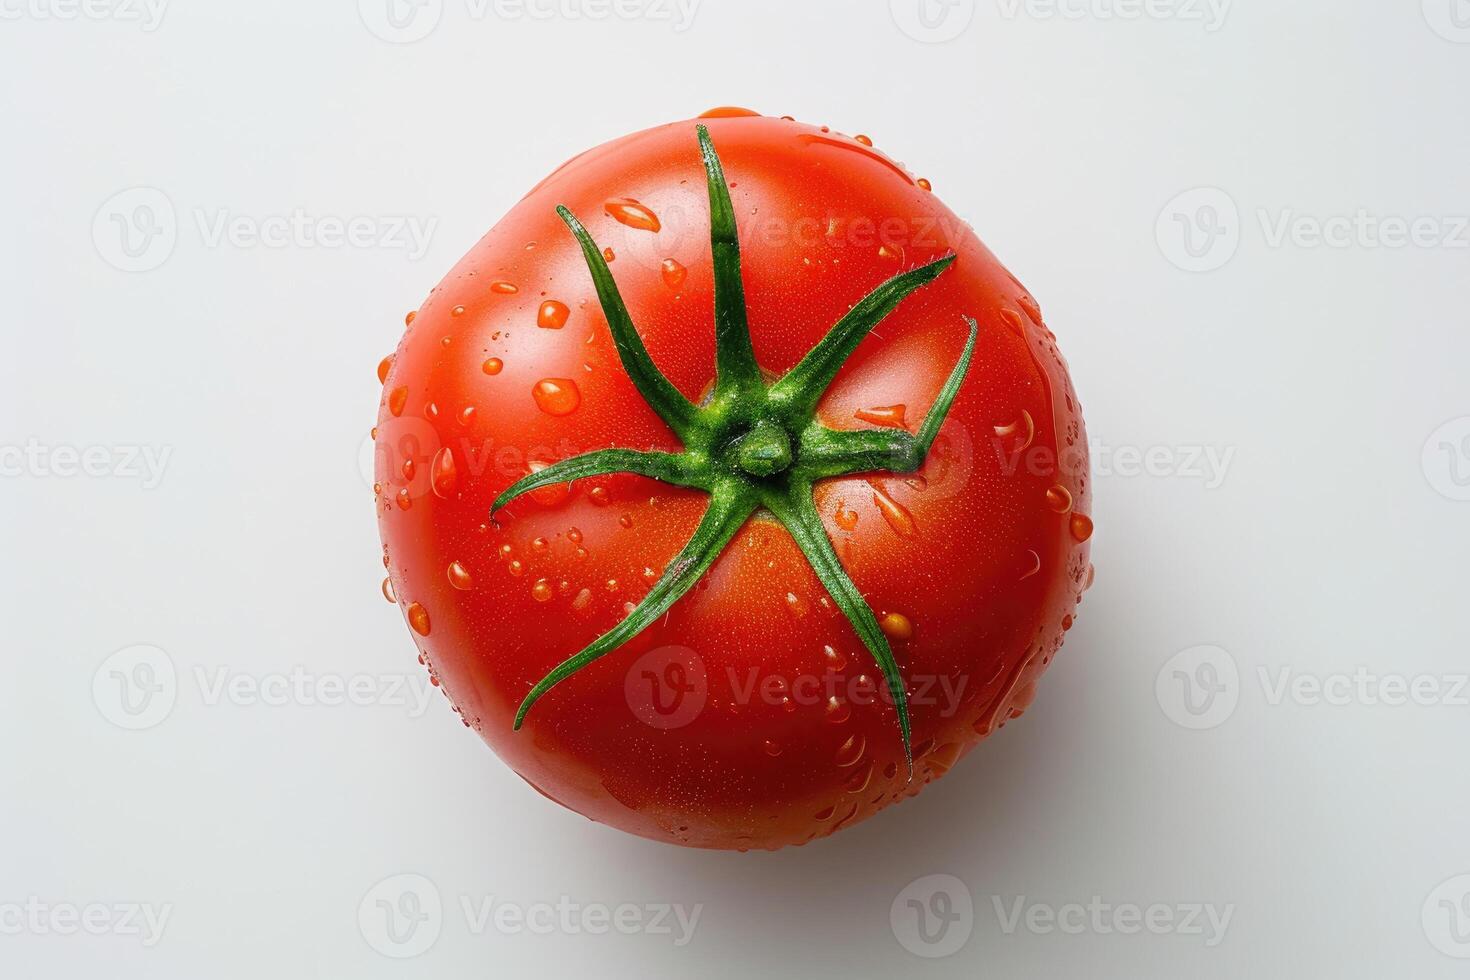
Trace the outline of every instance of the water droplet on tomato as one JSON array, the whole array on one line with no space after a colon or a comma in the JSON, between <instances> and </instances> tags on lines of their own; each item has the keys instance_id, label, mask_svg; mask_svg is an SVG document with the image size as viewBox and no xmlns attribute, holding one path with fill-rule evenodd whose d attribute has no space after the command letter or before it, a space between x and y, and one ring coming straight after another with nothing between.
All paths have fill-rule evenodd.
<instances>
[{"instance_id":1,"label":"water droplet on tomato","mask_svg":"<svg viewBox=\"0 0 1470 980\"><path fill-rule=\"evenodd\" d=\"M605 212L626 227L658 233L661 229L661 224L654 212L636 200L629 198L618 198L607 201L604 206Z\"/></svg>"},{"instance_id":2,"label":"water droplet on tomato","mask_svg":"<svg viewBox=\"0 0 1470 980\"><path fill-rule=\"evenodd\" d=\"M562 302L555 300L547 300L540 305L537 317L537 326L546 329L561 329L567 322L570 312L569 308Z\"/></svg>"},{"instance_id":3,"label":"water droplet on tomato","mask_svg":"<svg viewBox=\"0 0 1470 980\"><path fill-rule=\"evenodd\" d=\"M465 312L465 307L462 305L456 305L451 310L451 317L461 317Z\"/></svg>"},{"instance_id":4,"label":"water droplet on tomato","mask_svg":"<svg viewBox=\"0 0 1470 980\"><path fill-rule=\"evenodd\" d=\"M500 373L503 369L503 361L497 357L491 357L484 361L482 365L482 371L487 375L495 375Z\"/></svg>"},{"instance_id":5,"label":"water droplet on tomato","mask_svg":"<svg viewBox=\"0 0 1470 980\"><path fill-rule=\"evenodd\" d=\"M766 739L763 744L763 748L767 756L776 757L782 754L782 747L777 741Z\"/></svg>"},{"instance_id":6,"label":"water droplet on tomato","mask_svg":"<svg viewBox=\"0 0 1470 980\"><path fill-rule=\"evenodd\" d=\"M898 404L891 406L883 406L857 410L854 414L855 419L884 427L903 429L906 425L906 404Z\"/></svg>"},{"instance_id":7,"label":"water droplet on tomato","mask_svg":"<svg viewBox=\"0 0 1470 980\"><path fill-rule=\"evenodd\" d=\"M387 401L388 408L391 414L396 417L401 415L406 405L408 394L408 390L406 386L401 386L392 390L389 394Z\"/></svg>"},{"instance_id":8,"label":"water droplet on tomato","mask_svg":"<svg viewBox=\"0 0 1470 980\"><path fill-rule=\"evenodd\" d=\"M918 187L926 191L932 191L932 183L927 178L919 177L916 182Z\"/></svg>"},{"instance_id":9,"label":"water droplet on tomato","mask_svg":"<svg viewBox=\"0 0 1470 980\"><path fill-rule=\"evenodd\" d=\"M835 759L836 765L841 768L847 768L857 764L863 757L866 747L866 737L859 733L854 733L838 748Z\"/></svg>"},{"instance_id":10,"label":"water droplet on tomato","mask_svg":"<svg viewBox=\"0 0 1470 980\"><path fill-rule=\"evenodd\" d=\"M1079 542L1086 542L1092 535L1094 531L1093 521L1085 515L1075 513L1071 515L1070 526L1071 533L1074 539Z\"/></svg>"},{"instance_id":11,"label":"water droplet on tomato","mask_svg":"<svg viewBox=\"0 0 1470 980\"><path fill-rule=\"evenodd\" d=\"M1051 487L1046 491L1045 495L1048 506L1056 512L1062 514L1068 513L1072 506L1072 494L1063 486L1058 484Z\"/></svg>"},{"instance_id":12,"label":"water droplet on tomato","mask_svg":"<svg viewBox=\"0 0 1470 980\"><path fill-rule=\"evenodd\" d=\"M1019 580L1024 580L1036 574L1040 571L1042 562L1040 556L1036 551L1027 549L1027 570L1021 575Z\"/></svg>"},{"instance_id":13,"label":"water droplet on tomato","mask_svg":"<svg viewBox=\"0 0 1470 980\"><path fill-rule=\"evenodd\" d=\"M839 671L845 668L847 662L845 656L834 647L830 645L825 645L823 651L827 669L833 671Z\"/></svg>"},{"instance_id":14,"label":"water droplet on tomato","mask_svg":"<svg viewBox=\"0 0 1470 980\"><path fill-rule=\"evenodd\" d=\"M661 276L666 286L671 289L677 291L687 278L687 269L675 259L667 258L661 262Z\"/></svg>"},{"instance_id":15,"label":"water droplet on tomato","mask_svg":"<svg viewBox=\"0 0 1470 980\"><path fill-rule=\"evenodd\" d=\"M859 516L855 510L846 509L844 500L838 499L834 519L839 528L845 531L853 531L858 524Z\"/></svg>"},{"instance_id":16,"label":"water droplet on tomato","mask_svg":"<svg viewBox=\"0 0 1470 980\"><path fill-rule=\"evenodd\" d=\"M1025 326L1020 314L1013 310L1006 308L1001 310L1000 315L1004 323L1018 336L1025 337Z\"/></svg>"},{"instance_id":17,"label":"water droplet on tomato","mask_svg":"<svg viewBox=\"0 0 1470 980\"><path fill-rule=\"evenodd\" d=\"M553 596L553 589L546 579L542 578L537 580L533 585L531 589L531 594L534 599L539 602L548 602Z\"/></svg>"},{"instance_id":18,"label":"water droplet on tomato","mask_svg":"<svg viewBox=\"0 0 1470 980\"><path fill-rule=\"evenodd\" d=\"M824 718L828 723L841 724L849 720L851 713L850 707L845 701L834 695L827 700L824 710Z\"/></svg>"},{"instance_id":19,"label":"water droplet on tomato","mask_svg":"<svg viewBox=\"0 0 1470 980\"><path fill-rule=\"evenodd\" d=\"M518 292L518 287L514 284L510 282L502 280L496 280L489 285L492 292L503 294L513 294Z\"/></svg>"},{"instance_id":20,"label":"water droplet on tomato","mask_svg":"<svg viewBox=\"0 0 1470 980\"><path fill-rule=\"evenodd\" d=\"M407 618L413 630L423 636L429 636L431 629L430 618L426 609L419 602L412 602L407 608Z\"/></svg>"},{"instance_id":21,"label":"water droplet on tomato","mask_svg":"<svg viewBox=\"0 0 1470 980\"><path fill-rule=\"evenodd\" d=\"M1019 419L1007 425L998 425L993 428L997 437L1004 439L1016 438L1020 443L1012 448L1010 452L1019 452L1028 448L1031 444L1035 434L1035 424L1029 411L1022 409Z\"/></svg>"},{"instance_id":22,"label":"water droplet on tomato","mask_svg":"<svg viewBox=\"0 0 1470 980\"><path fill-rule=\"evenodd\" d=\"M871 780L874 768L873 762L871 760L856 769L843 781L848 793L853 794L861 793L866 790Z\"/></svg>"},{"instance_id":23,"label":"water droplet on tomato","mask_svg":"<svg viewBox=\"0 0 1470 980\"><path fill-rule=\"evenodd\" d=\"M401 471L405 480L412 481L416 472L416 461L411 457L404 459L401 467Z\"/></svg>"},{"instance_id":24,"label":"water droplet on tomato","mask_svg":"<svg viewBox=\"0 0 1470 980\"><path fill-rule=\"evenodd\" d=\"M882 616L878 623L883 632L892 640L906 641L912 638L914 634L914 627L912 621L905 615L895 612L891 612Z\"/></svg>"},{"instance_id":25,"label":"water droplet on tomato","mask_svg":"<svg viewBox=\"0 0 1470 980\"><path fill-rule=\"evenodd\" d=\"M409 311L405 316L404 320L405 326L410 326L415 320L417 311Z\"/></svg>"},{"instance_id":26,"label":"water droplet on tomato","mask_svg":"<svg viewBox=\"0 0 1470 980\"><path fill-rule=\"evenodd\" d=\"M874 493L873 499L883 517L895 534L901 537L909 537L916 533L916 523L911 513L901 504L892 498L877 480L869 480L868 482Z\"/></svg>"},{"instance_id":27,"label":"water droplet on tomato","mask_svg":"<svg viewBox=\"0 0 1470 980\"><path fill-rule=\"evenodd\" d=\"M735 106L720 106L712 108L700 113L699 118L757 117L761 114L751 109Z\"/></svg>"},{"instance_id":28,"label":"water droplet on tomato","mask_svg":"<svg viewBox=\"0 0 1470 980\"><path fill-rule=\"evenodd\" d=\"M395 355L391 354L384 357L380 362L377 369L377 375L381 385L385 383L395 359Z\"/></svg>"},{"instance_id":29,"label":"water droplet on tomato","mask_svg":"<svg viewBox=\"0 0 1470 980\"><path fill-rule=\"evenodd\" d=\"M606 262L611 263L616 260L616 255L613 249L610 246L603 249L603 257Z\"/></svg>"},{"instance_id":30,"label":"water droplet on tomato","mask_svg":"<svg viewBox=\"0 0 1470 980\"><path fill-rule=\"evenodd\" d=\"M1022 295L1017 301L1024 311L1036 324L1043 324L1042 312L1034 299L1026 295Z\"/></svg>"},{"instance_id":31,"label":"water droplet on tomato","mask_svg":"<svg viewBox=\"0 0 1470 980\"><path fill-rule=\"evenodd\" d=\"M809 605L806 599L799 596L792 592L788 592L785 597L785 601L789 612L797 618L803 618L809 610Z\"/></svg>"},{"instance_id":32,"label":"water droplet on tomato","mask_svg":"<svg viewBox=\"0 0 1470 980\"><path fill-rule=\"evenodd\" d=\"M384 597L388 602L396 604L396 598L391 580L391 578L385 577L382 582L381 586L381 590Z\"/></svg>"},{"instance_id":33,"label":"water droplet on tomato","mask_svg":"<svg viewBox=\"0 0 1470 980\"><path fill-rule=\"evenodd\" d=\"M465 591L471 590L473 586L472 578L464 566L458 561L454 561L447 568L447 577L451 585L458 590Z\"/></svg>"},{"instance_id":34,"label":"water droplet on tomato","mask_svg":"<svg viewBox=\"0 0 1470 980\"><path fill-rule=\"evenodd\" d=\"M407 488L400 489L396 497L396 503L400 510L406 511L412 508L412 499Z\"/></svg>"},{"instance_id":35,"label":"water droplet on tomato","mask_svg":"<svg viewBox=\"0 0 1470 980\"><path fill-rule=\"evenodd\" d=\"M455 460L451 449L446 446L438 450L433 459L431 466L430 480L432 490L437 496L447 499L453 494L457 483L457 469Z\"/></svg>"},{"instance_id":36,"label":"water droplet on tomato","mask_svg":"<svg viewBox=\"0 0 1470 980\"><path fill-rule=\"evenodd\" d=\"M570 379L547 378L537 382L533 389L533 397L540 410L552 416L566 416L576 411L581 402L580 392L575 382Z\"/></svg>"},{"instance_id":37,"label":"water droplet on tomato","mask_svg":"<svg viewBox=\"0 0 1470 980\"><path fill-rule=\"evenodd\" d=\"M866 146L872 147L874 145L871 138L864 134L858 134L853 137L856 141Z\"/></svg>"}]
</instances>

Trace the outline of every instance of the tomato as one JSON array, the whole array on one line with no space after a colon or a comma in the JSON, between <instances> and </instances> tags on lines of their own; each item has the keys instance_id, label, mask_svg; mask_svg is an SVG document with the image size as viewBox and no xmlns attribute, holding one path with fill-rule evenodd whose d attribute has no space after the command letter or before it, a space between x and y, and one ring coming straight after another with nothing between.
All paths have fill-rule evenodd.
<instances>
[{"instance_id":1,"label":"tomato","mask_svg":"<svg viewBox=\"0 0 1470 980\"><path fill-rule=\"evenodd\" d=\"M708 848L774 848L830 834L918 791L1031 702L1037 680L1060 647L1091 577L1087 442L1068 372L1035 300L930 189L862 138L728 108L619 139L573 158L535 188L467 254L412 315L398 351L380 366L376 493L388 595L399 604L430 673L466 723L539 793L589 818L656 840Z\"/></svg>"}]
</instances>

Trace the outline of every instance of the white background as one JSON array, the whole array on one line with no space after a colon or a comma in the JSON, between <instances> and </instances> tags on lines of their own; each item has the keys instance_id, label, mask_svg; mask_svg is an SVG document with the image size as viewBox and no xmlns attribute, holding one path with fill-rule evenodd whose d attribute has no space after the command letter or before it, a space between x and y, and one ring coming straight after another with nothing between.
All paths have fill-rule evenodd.
<instances>
[{"instance_id":1,"label":"white background","mask_svg":"<svg viewBox=\"0 0 1470 980\"><path fill-rule=\"evenodd\" d=\"M173 0L158 19L124 0L0 0L0 243L4 674L0 686L0 973L8 977L612 976L1463 977L1470 951L1470 787L1464 593L1470 521L1470 230L1470 4L1462 0L1242 0L1212 12L1203 0L1037 0L928 0L926 28L912 0L702 0L688 25L658 19L663 3L604 19L432 0L391 29L383 3ZM373 367L397 343L402 316L537 179L583 147L726 103L863 133L925 177L1039 297L1070 361L1094 444L1097 583L1034 708L919 798L824 842L771 854L691 852L623 836L549 804L503 767L434 694L425 711L394 703L398 679L423 687L400 613L378 596L380 550L360 452L379 397ZM481 928L463 912L492 896L496 905L701 905L693 935ZM335 248L298 234L275 246L211 235L221 217L251 229L299 212L308 226L366 216L371 240ZM271 705L215 684L267 682L300 668L315 682ZM1119 932L1116 909L1159 903L1177 918L1162 935ZM1336 705L1277 689L1284 678L1353 680ZM368 678L367 706L318 704L323 681ZM387 934L380 898L405 911L404 891L420 899L420 929ZM1008 922L1017 901L1064 916L1070 931ZM1231 915L1223 936L1182 926L1191 903ZM169 914L161 936L138 935L120 904ZM392 233L395 216L433 229L421 256ZM159 693L124 710L118 677L148 680ZM1312 240L1311 228L1354 218L1335 246ZM948 918L920 936L909 899ZM134 449L169 454L160 473L127 462ZM92 474L67 475L69 452L92 449ZM1395 228L1422 218L1419 243L1394 248ZM1076 920L1065 906L1095 899L1115 909ZM1395 680L1435 694L1392 705ZM68 908L100 933L67 935Z\"/></svg>"}]
</instances>

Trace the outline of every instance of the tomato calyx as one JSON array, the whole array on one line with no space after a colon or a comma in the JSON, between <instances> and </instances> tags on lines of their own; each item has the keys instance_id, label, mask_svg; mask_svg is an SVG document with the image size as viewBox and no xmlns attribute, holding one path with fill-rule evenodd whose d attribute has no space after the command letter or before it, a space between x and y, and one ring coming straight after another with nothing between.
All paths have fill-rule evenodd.
<instances>
[{"instance_id":1,"label":"tomato calyx","mask_svg":"<svg viewBox=\"0 0 1470 980\"><path fill-rule=\"evenodd\" d=\"M908 296L941 275L955 260L953 253L895 276L861 299L793 369L767 385L754 356L747 316L734 211L721 163L705 126L696 127L710 199L716 342L716 381L709 401L701 406L690 401L656 368L630 317L603 254L585 228L565 206L556 211L579 242L623 366L639 393L684 443L683 453L645 452L614 447L559 461L515 482L492 502L491 515L515 498L539 488L595 475L626 472L710 493L711 502L691 538L639 604L619 624L547 674L526 696L515 714L514 729L519 729L532 706L563 679L615 650L657 620L702 577L746 521L761 506L783 524L882 671L894 703L909 770L912 779L911 727L905 686L886 634L836 555L813 501L813 486L819 479L878 471L909 473L920 469L968 371L979 329L974 318L964 317L970 329L962 353L916 434L899 429L840 431L827 428L815 419L817 406L839 370L862 340Z\"/></svg>"}]
</instances>

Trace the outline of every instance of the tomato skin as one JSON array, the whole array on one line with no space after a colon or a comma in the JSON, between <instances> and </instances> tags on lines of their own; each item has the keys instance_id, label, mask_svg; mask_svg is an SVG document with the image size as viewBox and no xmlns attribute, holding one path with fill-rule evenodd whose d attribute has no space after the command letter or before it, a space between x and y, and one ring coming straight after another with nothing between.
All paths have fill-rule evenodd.
<instances>
[{"instance_id":1,"label":"tomato skin","mask_svg":"<svg viewBox=\"0 0 1470 980\"><path fill-rule=\"evenodd\" d=\"M818 418L834 429L862 429L897 419L915 431L963 348L968 315L981 327L973 364L930 457L917 476L842 477L819 484L814 497L839 557L887 629L910 692L915 772L909 783L901 738L877 667L780 523L759 515L744 526L703 581L642 635L555 687L513 731L518 703L547 672L620 621L692 534L708 496L628 474L593 478L520 498L490 522L490 501L536 465L610 446L677 451L681 446L622 370L582 256L554 209L565 203L612 254L611 269L655 363L689 397L697 400L713 379L714 327L707 199L692 119L633 134L575 157L536 187L464 257L415 313L388 371L378 418L378 517L392 587L430 671L463 717L533 788L587 817L656 840L710 848L780 847L835 832L920 789L1032 700L1036 680L1055 655L1089 578L1090 494L1085 430L1064 362L1031 297L953 213L882 154L846 137L786 120L724 114L706 120L732 186L753 344L763 369L776 377L794 365L860 297L896 273L955 251L955 265L902 303L858 349L823 399Z\"/></svg>"}]
</instances>

